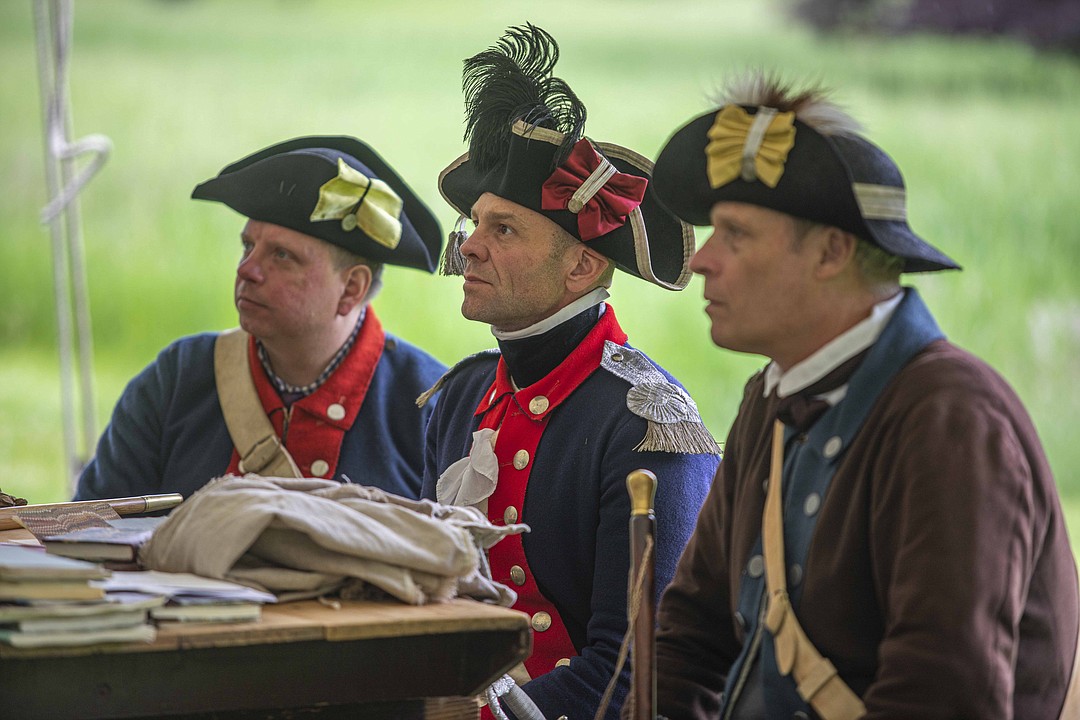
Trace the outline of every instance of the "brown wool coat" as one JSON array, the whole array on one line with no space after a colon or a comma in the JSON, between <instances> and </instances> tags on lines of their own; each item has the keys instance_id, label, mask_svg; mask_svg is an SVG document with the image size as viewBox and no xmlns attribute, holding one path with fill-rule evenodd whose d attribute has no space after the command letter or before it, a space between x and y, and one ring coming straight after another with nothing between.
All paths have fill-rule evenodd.
<instances>
[{"instance_id":1,"label":"brown wool coat","mask_svg":"<svg viewBox=\"0 0 1080 720\"><path fill-rule=\"evenodd\" d=\"M810 638L866 703L869 718L1058 718L1076 650L1078 607L1076 570L1053 477L1033 426L1019 399L1000 376L972 355L940 339L917 354L888 384L841 462L822 507L810 548L797 615ZM740 576L760 531L774 401L763 399L761 373L749 381L715 482L676 573L659 606L657 650L659 712L672 718L718 718L725 678L745 639L735 618Z\"/></svg>"}]
</instances>

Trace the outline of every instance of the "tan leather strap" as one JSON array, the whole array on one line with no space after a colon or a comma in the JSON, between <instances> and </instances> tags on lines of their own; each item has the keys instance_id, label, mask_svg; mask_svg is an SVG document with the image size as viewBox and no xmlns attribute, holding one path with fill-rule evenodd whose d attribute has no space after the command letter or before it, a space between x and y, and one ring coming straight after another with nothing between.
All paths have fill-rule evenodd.
<instances>
[{"instance_id":1,"label":"tan leather strap","mask_svg":"<svg viewBox=\"0 0 1080 720\"><path fill-rule=\"evenodd\" d=\"M771 466L763 518L763 552L765 560L766 585L769 597L765 623L773 636L776 660L780 674L793 676L800 696L809 703L823 720L856 720L866 714L865 705L840 677L832 663L821 655L806 635L796 617L787 592L785 570L781 488L784 447L784 424L777 419L773 431Z\"/></svg>"},{"instance_id":2,"label":"tan leather strap","mask_svg":"<svg viewBox=\"0 0 1080 720\"><path fill-rule=\"evenodd\" d=\"M249 335L239 327L219 334L215 342L214 355L215 377L219 400L228 430L239 455L241 472L250 473L273 477L302 477L300 470L278 437L264 410L253 381L248 358Z\"/></svg>"}]
</instances>

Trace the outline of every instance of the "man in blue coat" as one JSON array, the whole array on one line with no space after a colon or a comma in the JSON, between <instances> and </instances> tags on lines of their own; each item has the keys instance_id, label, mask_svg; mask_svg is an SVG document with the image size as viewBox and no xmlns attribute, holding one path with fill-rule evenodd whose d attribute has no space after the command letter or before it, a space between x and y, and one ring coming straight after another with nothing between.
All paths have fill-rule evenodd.
<instances>
[{"instance_id":1,"label":"man in blue coat","mask_svg":"<svg viewBox=\"0 0 1080 720\"><path fill-rule=\"evenodd\" d=\"M452 207L476 226L447 249L446 270L464 275L462 315L490 325L500 349L462 360L440 384L442 396L429 425L423 494L443 502L482 507L494 523L527 523L530 532L503 540L489 551L493 577L518 591L517 608L531 615L534 651L513 676L544 717L593 717L612 678L626 625L629 560L627 474L640 467L653 471L660 481L656 496L655 574L658 589L669 580L719 462L719 448L703 425L694 402L674 378L629 344L612 308L604 302L615 267L667 289L682 289L690 276L686 264L694 248L692 231L660 206L651 192L648 162L631 151L582 136L585 109L565 84L551 75L559 48L544 31L531 26L511 29L496 47L465 61L470 150L441 173L440 190ZM606 717L616 717L628 685L626 670L618 676ZM492 701L490 712L509 710Z\"/></svg>"},{"instance_id":2,"label":"man in blue coat","mask_svg":"<svg viewBox=\"0 0 1080 720\"><path fill-rule=\"evenodd\" d=\"M182 338L168 347L127 386L77 487L76 500L171 492L190 495L214 477L230 472L329 478L375 486L397 494L417 498L421 485L423 433L430 409L418 409L412 400L440 377L445 367L427 353L385 332L369 303L380 288L384 263L434 271L442 240L437 220L392 168L367 145L352 137L304 137L277 144L239 160L195 188L192 197L224 203L249 219L240 234L241 256L236 273L234 298L241 330Z\"/></svg>"}]
</instances>

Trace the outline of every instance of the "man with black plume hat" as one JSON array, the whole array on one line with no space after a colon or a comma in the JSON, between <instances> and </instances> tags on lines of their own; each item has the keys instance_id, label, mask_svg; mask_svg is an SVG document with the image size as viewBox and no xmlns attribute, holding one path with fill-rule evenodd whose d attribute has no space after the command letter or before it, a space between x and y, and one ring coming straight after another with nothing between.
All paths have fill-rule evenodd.
<instances>
[{"instance_id":1,"label":"man with black plume hat","mask_svg":"<svg viewBox=\"0 0 1080 720\"><path fill-rule=\"evenodd\" d=\"M1032 422L1011 387L985 363L947 341L915 289L900 285L901 273L957 269L956 262L915 234L907 222L905 186L893 159L861 136L857 124L816 89L798 92L773 78L755 76L734 84L717 109L688 122L671 137L656 161L654 184L665 205L686 221L714 228L689 265L703 276L712 340L721 348L764 355L772 361L749 381L725 448L725 459L657 615L658 712L673 718L1079 718L1080 696L1066 693L1071 677L1075 691L1078 622L1077 575L1054 480Z\"/></svg>"},{"instance_id":2,"label":"man with black plume hat","mask_svg":"<svg viewBox=\"0 0 1080 720\"><path fill-rule=\"evenodd\" d=\"M431 409L417 409L413 399L440 377L446 367L423 351L385 332L369 303L381 286L384 263L434 272L442 239L436 218L391 167L367 145L352 137L301 137L271 146L237 161L194 189L193 198L222 202L249 219L240 234L240 255L233 296L242 330L196 335L175 342L127 386L90 462L79 479L77 500L175 491L188 496L216 476L249 472L268 476L317 477L372 485L399 495L418 497L423 469L423 431Z\"/></svg>"},{"instance_id":3,"label":"man with black plume hat","mask_svg":"<svg viewBox=\"0 0 1080 720\"><path fill-rule=\"evenodd\" d=\"M517 607L531 615L535 647L517 680L545 717L592 717L613 674L626 623L629 559L627 473L645 467L658 476L655 564L658 588L669 578L719 461L719 449L701 421L694 401L671 376L630 345L606 299L614 267L667 289L682 289L690 278L686 265L693 248L692 231L660 206L650 188L650 163L630 150L584 138L585 108L565 83L552 75L559 47L545 31L530 25L509 30L496 46L465 61L468 152L443 171L438 182L445 200L476 227L467 238L460 232L448 248L444 271L464 275L463 316L490 324L500 349L464 359L439 383L443 395L428 427L424 495L448 503L482 507L495 523L527 523L531 532L502 541L489 553L493 576L518 591ZM623 670L608 715L614 717L626 691L628 673Z\"/></svg>"}]
</instances>

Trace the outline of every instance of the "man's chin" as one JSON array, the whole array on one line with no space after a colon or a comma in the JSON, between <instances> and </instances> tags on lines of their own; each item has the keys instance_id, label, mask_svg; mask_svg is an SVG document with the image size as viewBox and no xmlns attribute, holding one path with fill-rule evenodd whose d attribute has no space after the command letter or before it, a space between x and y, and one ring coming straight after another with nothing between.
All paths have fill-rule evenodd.
<instances>
[{"instance_id":1,"label":"man's chin","mask_svg":"<svg viewBox=\"0 0 1080 720\"><path fill-rule=\"evenodd\" d=\"M710 338L715 346L723 349L736 350L732 345L734 339L726 332L721 328L717 328L714 323L710 330Z\"/></svg>"},{"instance_id":2,"label":"man's chin","mask_svg":"<svg viewBox=\"0 0 1080 720\"><path fill-rule=\"evenodd\" d=\"M489 314L485 312L483 308L477 307L471 303L466 298L461 307L461 314L465 319L476 322L490 323Z\"/></svg>"},{"instance_id":3,"label":"man's chin","mask_svg":"<svg viewBox=\"0 0 1080 720\"><path fill-rule=\"evenodd\" d=\"M262 336L262 328L258 323L253 321L250 317L246 317L243 313L240 313L238 319L238 323L241 329L257 338Z\"/></svg>"}]
</instances>

